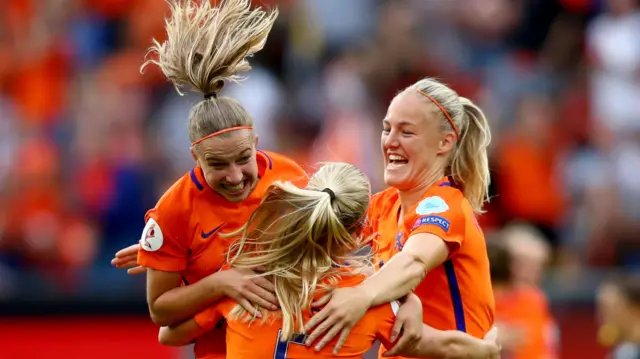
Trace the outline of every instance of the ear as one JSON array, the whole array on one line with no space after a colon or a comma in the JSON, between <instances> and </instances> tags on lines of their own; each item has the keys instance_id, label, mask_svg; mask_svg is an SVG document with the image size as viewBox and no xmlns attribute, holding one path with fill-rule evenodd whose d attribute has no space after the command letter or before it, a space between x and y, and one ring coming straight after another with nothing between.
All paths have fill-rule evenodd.
<instances>
[{"instance_id":1,"label":"ear","mask_svg":"<svg viewBox=\"0 0 640 359\"><path fill-rule=\"evenodd\" d=\"M258 148L259 141L259 137L256 133L255 135L255 147Z\"/></svg>"},{"instance_id":2,"label":"ear","mask_svg":"<svg viewBox=\"0 0 640 359\"><path fill-rule=\"evenodd\" d=\"M196 163L198 163L198 159L193 146L192 148L191 146L190 151L191 151L192 157Z\"/></svg>"},{"instance_id":3,"label":"ear","mask_svg":"<svg viewBox=\"0 0 640 359\"><path fill-rule=\"evenodd\" d=\"M453 150L454 147L457 141L457 137L455 133L453 132L446 132L443 138L439 141L438 155L441 155L446 154Z\"/></svg>"}]
</instances>

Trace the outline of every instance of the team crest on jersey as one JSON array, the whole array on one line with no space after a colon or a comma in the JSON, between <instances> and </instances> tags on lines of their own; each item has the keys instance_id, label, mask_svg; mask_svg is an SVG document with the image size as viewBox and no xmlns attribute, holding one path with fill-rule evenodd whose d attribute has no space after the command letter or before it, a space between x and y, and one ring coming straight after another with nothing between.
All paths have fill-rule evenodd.
<instances>
[{"instance_id":1,"label":"team crest on jersey","mask_svg":"<svg viewBox=\"0 0 640 359\"><path fill-rule=\"evenodd\" d=\"M449 208L445 201L441 197L437 196L433 196L425 199L421 201L418 205L415 212L419 215L423 215L439 213L446 212Z\"/></svg>"},{"instance_id":2,"label":"team crest on jersey","mask_svg":"<svg viewBox=\"0 0 640 359\"><path fill-rule=\"evenodd\" d=\"M141 246L145 251L149 251L151 252L156 251L162 247L163 243L163 235L160 227L154 219L150 218L147 223L143 231L140 241Z\"/></svg>"}]
</instances>

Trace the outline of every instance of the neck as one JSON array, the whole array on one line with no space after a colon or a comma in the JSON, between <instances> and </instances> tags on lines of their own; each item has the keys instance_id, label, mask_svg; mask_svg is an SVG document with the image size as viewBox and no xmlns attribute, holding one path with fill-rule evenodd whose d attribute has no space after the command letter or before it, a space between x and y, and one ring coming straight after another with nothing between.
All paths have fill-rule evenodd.
<instances>
[{"instance_id":1,"label":"neck","mask_svg":"<svg viewBox=\"0 0 640 359\"><path fill-rule=\"evenodd\" d=\"M443 177L444 177L444 171L440 170L428 172L424 177L423 180L419 181L419 184L408 190L399 190L399 196L401 207L401 218L403 217L404 211L409 209L418 202L427 190L431 187Z\"/></svg>"}]
</instances>

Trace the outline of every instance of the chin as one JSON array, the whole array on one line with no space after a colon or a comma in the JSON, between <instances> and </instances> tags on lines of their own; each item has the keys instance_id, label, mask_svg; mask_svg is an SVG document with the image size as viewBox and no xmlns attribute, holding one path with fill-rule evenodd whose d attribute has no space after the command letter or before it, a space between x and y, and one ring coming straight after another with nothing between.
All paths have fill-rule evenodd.
<instances>
[{"instance_id":1,"label":"chin","mask_svg":"<svg viewBox=\"0 0 640 359\"><path fill-rule=\"evenodd\" d=\"M396 175L391 175L385 174L384 177L384 181L387 186L395 188L400 189L404 188L405 186L406 181L398 176Z\"/></svg>"}]
</instances>

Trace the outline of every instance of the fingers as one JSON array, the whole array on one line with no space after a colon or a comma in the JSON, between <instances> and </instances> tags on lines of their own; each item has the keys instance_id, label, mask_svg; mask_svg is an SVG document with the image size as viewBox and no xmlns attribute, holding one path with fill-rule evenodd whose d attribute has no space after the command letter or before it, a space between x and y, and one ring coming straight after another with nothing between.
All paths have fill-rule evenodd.
<instances>
[{"instance_id":1,"label":"fingers","mask_svg":"<svg viewBox=\"0 0 640 359\"><path fill-rule=\"evenodd\" d=\"M396 318L389 339L391 343L394 343L399 336L405 323L404 320L400 319L401 318Z\"/></svg>"},{"instance_id":2,"label":"fingers","mask_svg":"<svg viewBox=\"0 0 640 359\"><path fill-rule=\"evenodd\" d=\"M336 323L318 343L315 347L315 350L318 351L322 350L344 327L345 326L341 323Z\"/></svg>"},{"instance_id":3,"label":"fingers","mask_svg":"<svg viewBox=\"0 0 640 359\"><path fill-rule=\"evenodd\" d=\"M136 275L146 273L147 269L146 267L138 266L127 270L127 273L130 275Z\"/></svg>"},{"instance_id":4,"label":"fingers","mask_svg":"<svg viewBox=\"0 0 640 359\"><path fill-rule=\"evenodd\" d=\"M305 325L305 332L309 332L309 331L317 326L316 330L310 335L307 341L307 345L314 341L319 335L323 333L322 326L318 326L322 322L328 317L329 313L329 309L325 308L318 313L313 316ZM317 333L320 329L320 332L314 337L311 336ZM308 340L312 338L314 340Z\"/></svg>"},{"instance_id":5,"label":"fingers","mask_svg":"<svg viewBox=\"0 0 640 359\"><path fill-rule=\"evenodd\" d=\"M271 292L271 293L275 292L275 288L273 284L270 281L263 277L256 277L252 279L253 283L257 285L267 291ZM277 300L275 303L277 304Z\"/></svg>"},{"instance_id":6,"label":"fingers","mask_svg":"<svg viewBox=\"0 0 640 359\"><path fill-rule=\"evenodd\" d=\"M272 294L261 288L255 285L250 291L244 293L244 297L251 302L265 308L272 310L278 310L278 306L273 302L278 303L277 298Z\"/></svg>"},{"instance_id":7,"label":"fingers","mask_svg":"<svg viewBox=\"0 0 640 359\"><path fill-rule=\"evenodd\" d=\"M333 354L333 355L337 355L338 352L344 344L350 333L351 328L346 328L342 331L338 341L334 347Z\"/></svg>"},{"instance_id":8,"label":"fingers","mask_svg":"<svg viewBox=\"0 0 640 359\"><path fill-rule=\"evenodd\" d=\"M140 244L135 244L120 250L115 255L116 258L121 258L133 256L137 256L139 245Z\"/></svg>"},{"instance_id":9,"label":"fingers","mask_svg":"<svg viewBox=\"0 0 640 359\"><path fill-rule=\"evenodd\" d=\"M384 353L383 354L384 357L391 357L399 355L402 350L410 343L411 339L409 336L404 335L399 338L398 342L394 344L392 348Z\"/></svg>"},{"instance_id":10,"label":"fingers","mask_svg":"<svg viewBox=\"0 0 640 359\"><path fill-rule=\"evenodd\" d=\"M238 304L239 304L249 313L251 313L257 317L260 318L262 317L261 313L246 299L242 298L237 300Z\"/></svg>"},{"instance_id":11,"label":"fingers","mask_svg":"<svg viewBox=\"0 0 640 359\"><path fill-rule=\"evenodd\" d=\"M328 293L317 300L313 302L312 302L311 306L314 308L318 308L323 307L328 303L332 296L332 293Z\"/></svg>"}]
</instances>

